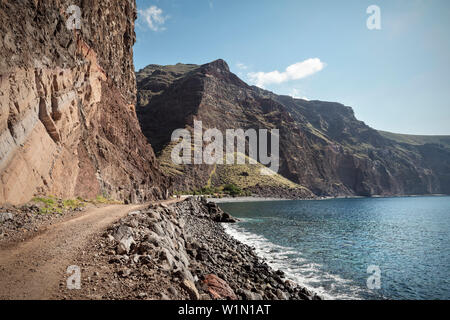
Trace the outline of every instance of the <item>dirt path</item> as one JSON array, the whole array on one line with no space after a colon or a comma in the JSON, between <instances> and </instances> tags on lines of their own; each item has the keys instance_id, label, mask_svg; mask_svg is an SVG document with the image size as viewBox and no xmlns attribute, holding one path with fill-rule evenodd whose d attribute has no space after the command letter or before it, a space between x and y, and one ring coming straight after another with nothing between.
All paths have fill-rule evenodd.
<instances>
[{"instance_id":1,"label":"dirt path","mask_svg":"<svg viewBox=\"0 0 450 320\"><path fill-rule=\"evenodd\" d=\"M58 289L59 284L67 278L66 273L67 267L74 264L74 258L87 246L92 236L102 233L107 227L126 215L130 212L144 208L148 205L114 205L90 209L77 216L50 226L42 234L11 247L0 249L0 299L50 299ZM179 200L169 200L164 203L171 203Z\"/></svg>"}]
</instances>

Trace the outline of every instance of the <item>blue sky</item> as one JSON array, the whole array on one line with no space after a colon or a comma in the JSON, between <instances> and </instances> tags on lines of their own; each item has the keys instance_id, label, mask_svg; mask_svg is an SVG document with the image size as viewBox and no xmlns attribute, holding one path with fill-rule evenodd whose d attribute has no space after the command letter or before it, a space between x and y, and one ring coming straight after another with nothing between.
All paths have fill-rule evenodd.
<instances>
[{"instance_id":1,"label":"blue sky","mask_svg":"<svg viewBox=\"0 0 450 320\"><path fill-rule=\"evenodd\" d=\"M244 81L261 86L276 93L316 100L335 101L353 107L357 117L376 129L413 134L450 134L450 1L446 0L307 0L137 0L139 14L136 28L137 40L134 50L136 70L149 64L206 63L221 58L227 61L232 71L240 76ZM381 13L381 30L368 30L366 23L370 15L366 11L370 5L378 5Z\"/></svg>"}]
</instances>

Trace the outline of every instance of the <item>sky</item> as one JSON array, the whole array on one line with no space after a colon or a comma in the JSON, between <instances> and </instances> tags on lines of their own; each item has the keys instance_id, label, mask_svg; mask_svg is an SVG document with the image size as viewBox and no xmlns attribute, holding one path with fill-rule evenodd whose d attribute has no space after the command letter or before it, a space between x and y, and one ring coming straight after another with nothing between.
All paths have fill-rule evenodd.
<instances>
[{"instance_id":1,"label":"sky","mask_svg":"<svg viewBox=\"0 0 450 320\"><path fill-rule=\"evenodd\" d=\"M446 0L197 0L137 0L138 18L136 25L137 42L134 47L135 69L139 70L149 64L159 64L164 65L180 63L204 64L220 58L227 62L231 70L248 83L259 86L276 93L312 100L335 101L352 107L358 119L376 129L407 134L450 135L450 1Z\"/></svg>"}]
</instances>

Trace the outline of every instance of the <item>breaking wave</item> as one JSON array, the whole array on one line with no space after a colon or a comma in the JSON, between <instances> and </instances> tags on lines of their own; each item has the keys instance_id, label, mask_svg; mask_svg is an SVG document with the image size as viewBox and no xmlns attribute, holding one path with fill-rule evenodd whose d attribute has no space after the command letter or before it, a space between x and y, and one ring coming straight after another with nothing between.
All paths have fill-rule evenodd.
<instances>
[{"instance_id":1,"label":"breaking wave","mask_svg":"<svg viewBox=\"0 0 450 320\"><path fill-rule=\"evenodd\" d=\"M351 280L343 279L342 277L328 273L322 270L321 265L314 263L303 258L301 252L293 248L277 245L271 242L264 237L247 231L239 223L235 224L223 224L225 231L235 239L249 246L254 248L257 255L265 261L269 266L275 270L282 270L288 279L328 300L340 299L338 300L362 299L361 295L362 291L358 286L354 285ZM242 219L244 221L253 220L255 219Z\"/></svg>"}]
</instances>

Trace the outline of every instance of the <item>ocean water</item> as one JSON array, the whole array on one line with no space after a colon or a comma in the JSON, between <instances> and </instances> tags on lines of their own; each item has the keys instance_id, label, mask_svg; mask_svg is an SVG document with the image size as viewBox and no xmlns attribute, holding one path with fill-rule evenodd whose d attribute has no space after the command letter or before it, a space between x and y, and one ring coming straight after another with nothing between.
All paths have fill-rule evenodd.
<instances>
[{"instance_id":1,"label":"ocean water","mask_svg":"<svg viewBox=\"0 0 450 320\"><path fill-rule=\"evenodd\" d=\"M220 207L242 221L238 223L224 225L227 232L239 240L255 248L258 254L262 257L274 268L283 270L289 278L308 288L327 299L450 299L450 197L417 197L342 199L303 201L280 201L233 203L219 203ZM377 269L379 273L368 273ZM375 265L375 269L367 269Z\"/></svg>"}]
</instances>

